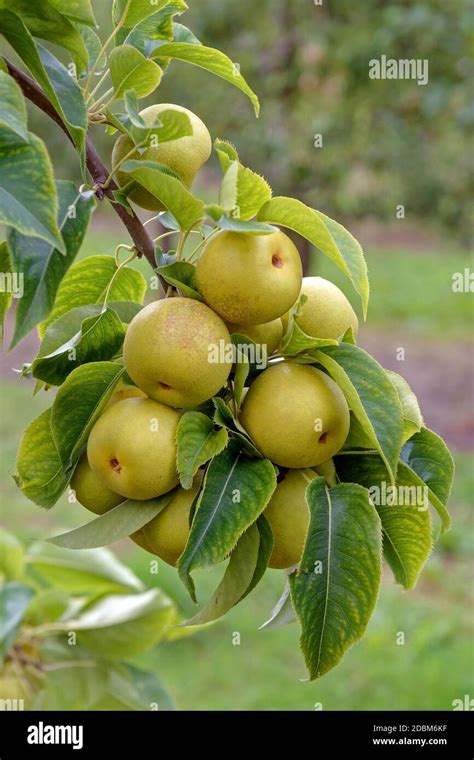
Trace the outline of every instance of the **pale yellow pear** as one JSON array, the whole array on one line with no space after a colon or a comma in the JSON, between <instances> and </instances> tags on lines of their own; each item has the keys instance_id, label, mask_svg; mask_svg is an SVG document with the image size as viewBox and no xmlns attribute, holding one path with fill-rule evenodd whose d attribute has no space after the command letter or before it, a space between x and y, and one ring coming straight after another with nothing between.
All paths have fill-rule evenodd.
<instances>
[{"instance_id":1,"label":"pale yellow pear","mask_svg":"<svg viewBox=\"0 0 474 760\"><path fill-rule=\"evenodd\" d=\"M146 125L152 126L163 111L170 110L186 113L191 123L193 134L181 137L175 140L148 146L143 153L132 152L128 159L156 162L166 166L176 172L185 186L190 187L198 171L210 156L212 148L212 141L208 130L202 120L191 111L179 105L166 103L153 105L142 110L140 114ZM154 211L164 210L163 204L147 190L138 184L129 197L134 203L143 208ZM112 167L114 167L133 150L134 143L128 135L123 134L118 137L112 152ZM131 176L125 172L118 170L116 174L117 183L122 187L131 181Z\"/></svg>"},{"instance_id":2,"label":"pale yellow pear","mask_svg":"<svg viewBox=\"0 0 474 760\"><path fill-rule=\"evenodd\" d=\"M161 300L150 304L140 311L131 322L126 334L123 350L124 364L131 379L151 398L177 408L188 408L199 405L217 393L227 381L232 365L232 358L221 354L232 345L229 333L222 319L203 303L193 299L176 297Z\"/></svg>"},{"instance_id":3,"label":"pale yellow pear","mask_svg":"<svg viewBox=\"0 0 474 760\"><path fill-rule=\"evenodd\" d=\"M123 501L124 497L114 492L107 486L102 477L92 470L89 465L86 452L84 452L77 465L70 483L70 487L75 493L76 498L79 503L94 513L100 515L106 512Z\"/></svg>"},{"instance_id":4,"label":"pale yellow pear","mask_svg":"<svg viewBox=\"0 0 474 760\"><path fill-rule=\"evenodd\" d=\"M112 491L127 498L141 500L151 499L169 491L177 485L178 479L176 468L176 433L180 415L177 411L150 399L130 398L114 404L101 415L90 433L87 450L87 457L91 468L105 483Z\"/></svg>"},{"instance_id":5,"label":"pale yellow pear","mask_svg":"<svg viewBox=\"0 0 474 760\"><path fill-rule=\"evenodd\" d=\"M267 235L222 231L210 237L196 266L196 280L198 288L206 303L226 321L235 324L255 325L269 322L280 317L293 305L300 291L302 280L302 265L298 250L288 236L279 231Z\"/></svg>"},{"instance_id":6,"label":"pale yellow pear","mask_svg":"<svg viewBox=\"0 0 474 760\"><path fill-rule=\"evenodd\" d=\"M303 551L310 515L305 496L305 492L308 485L317 475L312 469L295 469L289 471L282 481L278 483L264 514L272 530L274 542L272 554L270 558L269 567L274 568L287 568L299 563Z\"/></svg>"},{"instance_id":7,"label":"pale yellow pear","mask_svg":"<svg viewBox=\"0 0 474 760\"><path fill-rule=\"evenodd\" d=\"M104 410L116 402L121 401L127 398L145 398L147 397L145 393L134 385L126 384L121 378L117 384L112 395L104 408Z\"/></svg>"},{"instance_id":8,"label":"pale yellow pear","mask_svg":"<svg viewBox=\"0 0 474 760\"><path fill-rule=\"evenodd\" d=\"M331 458L343 445L348 434L350 421L348 405L341 390L329 376L315 367L289 362L280 362L263 371L252 383L242 405L241 421L262 454L276 464L284 467L295 468L313 467Z\"/></svg>"},{"instance_id":9,"label":"pale yellow pear","mask_svg":"<svg viewBox=\"0 0 474 760\"><path fill-rule=\"evenodd\" d=\"M304 277L300 294L308 298L302 307L300 316L296 317L296 323L307 335L318 338L337 339L343 336L348 328L351 327L355 338L358 332L358 319L350 303L342 291L333 283L321 277Z\"/></svg>"},{"instance_id":10,"label":"pale yellow pear","mask_svg":"<svg viewBox=\"0 0 474 760\"><path fill-rule=\"evenodd\" d=\"M246 336L256 344L266 346L267 355L270 356L280 343L283 333L283 327L281 317L269 322L256 325L247 325L226 323L230 334L237 333Z\"/></svg>"},{"instance_id":11,"label":"pale yellow pear","mask_svg":"<svg viewBox=\"0 0 474 760\"><path fill-rule=\"evenodd\" d=\"M130 537L143 548L155 555L170 565L175 566L186 545L189 534L189 521L191 506L201 484L202 477L199 473L195 478L192 487L187 490L180 487L171 502L152 520L140 530Z\"/></svg>"}]
</instances>

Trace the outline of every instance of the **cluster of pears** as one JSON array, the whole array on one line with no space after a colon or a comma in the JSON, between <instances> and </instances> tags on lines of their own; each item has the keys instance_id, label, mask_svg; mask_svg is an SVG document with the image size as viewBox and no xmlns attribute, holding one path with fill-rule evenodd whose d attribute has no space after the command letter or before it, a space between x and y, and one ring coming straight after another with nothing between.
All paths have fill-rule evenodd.
<instances>
[{"instance_id":1,"label":"cluster of pears","mask_svg":"<svg viewBox=\"0 0 474 760\"><path fill-rule=\"evenodd\" d=\"M350 326L357 334L357 317L345 296L336 286L320 277L303 278L300 254L290 238L280 230L266 235L222 230L213 234L205 245L196 266L196 282L202 301L176 295L148 304L130 322L123 345L123 360L130 384L120 383L90 433L88 444L70 483L79 502L96 513L101 514L126 500L150 500L177 488L173 498L159 515L131 537L137 544L175 566L187 542L191 506L201 486L202 473L197 474L190 490L181 489L176 466L176 433L182 410L196 409L223 390L234 368L228 357L232 333L238 333L265 347L268 357L277 350L288 323L289 313L302 294L307 297L294 320L306 334L320 338L340 338ZM283 568L299 562L309 517L304 495L307 484L317 473L312 469L330 459L343 445L349 432L349 409L342 391L327 374L314 366L276 359L254 379L246 391L239 419L261 453L282 469L283 475L265 512L274 534L274 549L269 566ZM205 124L188 110L195 135L149 149L136 158L157 161L172 167L189 187L199 167L209 156L211 144ZM131 200L146 208L159 210L159 202L143 188L137 188ZM129 137L119 136L114 152L114 164L130 151ZM146 123L153 123L161 109L178 107L163 104L141 112Z\"/></svg>"}]
</instances>

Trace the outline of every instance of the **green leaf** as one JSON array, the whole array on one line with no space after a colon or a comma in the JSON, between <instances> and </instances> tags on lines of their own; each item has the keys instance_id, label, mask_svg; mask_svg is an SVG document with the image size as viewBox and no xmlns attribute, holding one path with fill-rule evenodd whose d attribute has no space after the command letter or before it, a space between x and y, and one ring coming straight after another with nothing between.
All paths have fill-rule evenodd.
<instances>
[{"instance_id":1,"label":"green leaf","mask_svg":"<svg viewBox=\"0 0 474 760\"><path fill-rule=\"evenodd\" d=\"M128 499L98 517L79 527L67 532L48 539L50 543L70 549L84 549L95 548L110 544L129 536L149 522L163 510L175 495L174 490L152 500L139 501Z\"/></svg>"},{"instance_id":2,"label":"green leaf","mask_svg":"<svg viewBox=\"0 0 474 760\"><path fill-rule=\"evenodd\" d=\"M139 22L130 30L126 28L120 31L116 38L116 44L120 44L124 43L135 47L142 53L148 57L155 47L159 45L161 40L172 41L173 37L173 15L180 14L188 7L182 0L177 0L170 5L168 0L168 4L158 12L154 11L152 15Z\"/></svg>"},{"instance_id":3,"label":"green leaf","mask_svg":"<svg viewBox=\"0 0 474 760\"><path fill-rule=\"evenodd\" d=\"M355 484L343 484L327 489L323 478L317 477L309 484L306 495L310 513L310 523L299 570L289 577L292 599L302 630L300 642L311 680L320 677L337 665L348 648L363 636L375 604L381 578L381 539L380 520L365 488Z\"/></svg>"},{"instance_id":4,"label":"green leaf","mask_svg":"<svg viewBox=\"0 0 474 760\"><path fill-rule=\"evenodd\" d=\"M449 500L454 474L454 463L451 455L444 441L435 433L427 428L423 427L420 432L416 434L405 443L401 451L401 459L410 469L414 478L419 485L426 485L429 490L429 498L432 505L437 510L442 522L443 532L449 529L451 523L451 519L446 508Z\"/></svg>"},{"instance_id":5,"label":"green leaf","mask_svg":"<svg viewBox=\"0 0 474 760\"><path fill-rule=\"evenodd\" d=\"M69 51L80 72L88 65L88 54L81 35L74 25L63 12L56 10L51 3L44 0L0 0L0 30L5 35L12 46L19 52L8 36L11 32L13 23L10 18L4 23L4 13L10 16L19 15L15 16L31 35L56 44ZM18 43L19 39L15 38L14 42ZM5 25L7 25L8 35L5 29ZM15 29L18 31L18 24ZM62 5L65 0L61 0Z\"/></svg>"},{"instance_id":6,"label":"green leaf","mask_svg":"<svg viewBox=\"0 0 474 760\"><path fill-rule=\"evenodd\" d=\"M139 98L145 97L151 94L159 84L163 73L160 67L153 61L148 59L134 47L130 45L124 45L114 49L109 57L109 65L115 98L121 98L127 90L134 89Z\"/></svg>"},{"instance_id":7,"label":"green leaf","mask_svg":"<svg viewBox=\"0 0 474 760\"><path fill-rule=\"evenodd\" d=\"M216 620L224 615L242 599L251 583L256 569L260 542L259 530L255 524L249 527L241 536L231 554L230 559L222 580L216 590L203 609L181 625L188 627L200 626Z\"/></svg>"},{"instance_id":8,"label":"green leaf","mask_svg":"<svg viewBox=\"0 0 474 760\"><path fill-rule=\"evenodd\" d=\"M291 598L289 581L287 580L283 593L271 613L270 618L259 627L259 630L269 630L276 629L288 624L296 621L296 617Z\"/></svg>"},{"instance_id":9,"label":"green leaf","mask_svg":"<svg viewBox=\"0 0 474 760\"><path fill-rule=\"evenodd\" d=\"M123 15L127 5L127 0L114 0L113 14L113 18L116 24L123 18L123 26L126 28L131 28L138 24L152 15L158 12L169 4L170 0L157 0L151 3L150 0L132 0L124 18Z\"/></svg>"},{"instance_id":10,"label":"green leaf","mask_svg":"<svg viewBox=\"0 0 474 760\"><path fill-rule=\"evenodd\" d=\"M92 427L112 394L115 384L124 371L123 367L110 362L93 362L77 368L70 374L57 392L51 413L51 427L56 447L64 467L68 469L73 466L79 457Z\"/></svg>"},{"instance_id":11,"label":"green leaf","mask_svg":"<svg viewBox=\"0 0 474 760\"><path fill-rule=\"evenodd\" d=\"M259 544L257 560L253 575L250 583L239 601L242 601L245 597L249 595L258 584L267 570L268 565L273 549L274 543L272 530L263 513L257 519L255 526L257 527L259 535Z\"/></svg>"},{"instance_id":12,"label":"green leaf","mask_svg":"<svg viewBox=\"0 0 474 760\"><path fill-rule=\"evenodd\" d=\"M419 405L416 396L405 379L397 373L389 370L385 370L387 375L397 390L403 414L403 435L402 442L405 443L414 433L419 432L423 425L423 419Z\"/></svg>"},{"instance_id":13,"label":"green leaf","mask_svg":"<svg viewBox=\"0 0 474 760\"><path fill-rule=\"evenodd\" d=\"M252 219L259 211L264 204L269 201L272 195L271 189L265 179L249 169L244 167L237 161L232 161L225 173L220 189L219 202L222 206L230 211L235 209L238 217L244 221Z\"/></svg>"},{"instance_id":14,"label":"green leaf","mask_svg":"<svg viewBox=\"0 0 474 760\"><path fill-rule=\"evenodd\" d=\"M63 279L57 293L52 310L49 316L39 327L40 337L44 336L46 328L61 316L74 308L91 304L102 303L109 283L116 272L117 268L114 258L110 256L96 255L81 260L74 264ZM115 278L109 294L109 302L130 301L142 304L145 296L147 284L145 279L141 273L129 267L123 267Z\"/></svg>"},{"instance_id":15,"label":"green leaf","mask_svg":"<svg viewBox=\"0 0 474 760\"><path fill-rule=\"evenodd\" d=\"M215 423L208 417L200 412L188 411L183 414L177 427L177 467L182 487L186 489L191 487L194 476L200 467L213 457L220 453L226 446L228 442L228 434L226 428L215 429Z\"/></svg>"},{"instance_id":16,"label":"green leaf","mask_svg":"<svg viewBox=\"0 0 474 760\"><path fill-rule=\"evenodd\" d=\"M58 346L56 328L58 323L53 323L47 331L41 345L39 353L32 365L32 373L34 377L41 380L50 385L60 385L75 368L88 362L111 360L121 347L125 336L125 329L118 314L110 308L106 308L99 314L84 319L78 331L68 340ZM57 321L67 321L68 313Z\"/></svg>"},{"instance_id":17,"label":"green leaf","mask_svg":"<svg viewBox=\"0 0 474 760\"><path fill-rule=\"evenodd\" d=\"M21 233L30 237L43 239L64 253L65 249L57 223L57 215L58 205L50 160L43 142L33 134L29 132L29 143L19 146L6 143L5 138L12 133L1 128L0 133L0 222L17 230Z\"/></svg>"},{"instance_id":18,"label":"green leaf","mask_svg":"<svg viewBox=\"0 0 474 760\"><path fill-rule=\"evenodd\" d=\"M86 124L83 122L86 117L84 100L81 92L77 84L66 68L47 50L41 46L41 54L31 35L21 19L11 12L0 10L0 30L45 92L48 98L67 126L76 144L81 147L84 142ZM44 65L41 56L46 60Z\"/></svg>"},{"instance_id":19,"label":"green leaf","mask_svg":"<svg viewBox=\"0 0 474 760\"><path fill-rule=\"evenodd\" d=\"M173 22L172 26L173 32L173 39L175 43L188 43L198 45L202 44L196 36L189 28L177 22Z\"/></svg>"},{"instance_id":20,"label":"green leaf","mask_svg":"<svg viewBox=\"0 0 474 760\"><path fill-rule=\"evenodd\" d=\"M241 443L237 441L231 441L225 450L214 458L207 469L187 544L185 549L179 560L178 569L180 576L194 598L194 587L190 574L193 570L211 566L223 560L235 546L239 537L257 518L265 508L276 486L276 475L275 468L269 460L250 458L243 453Z\"/></svg>"},{"instance_id":21,"label":"green leaf","mask_svg":"<svg viewBox=\"0 0 474 760\"><path fill-rule=\"evenodd\" d=\"M202 301L202 297L197 289L195 273L195 266L189 262L181 261L176 261L174 263L159 267L156 270L159 275L161 275L166 282L179 290L183 296Z\"/></svg>"},{"instance_id":22,"label":"green leaf","mask_svg":"<svg viewBox=\"0 0 474 760\"><path fill-rule=\"evenodd\" d=\"M403 424L402 411L396 389L376 360L360 348L347 343L343 343L338 346L330 346L314 353L315 358L325 368L342 390L350 407L372 444L380 453L385 463L392 483L394 482L401 446Z\"/></svg>"},{"instance_id":23,"label":"green leaf","mask_svg":"<svg viewBox=\"0 0 474 760\"><path fill-rule=\"evenodd\" d=\"M49 4L53 6L65 16L75 22L92 26L96 26L96 21L92 9L90 0L48 0Z\"/></svg>"},{"instance_id":24,"label":"green leaf","mask_svg":"<svg viewBox=\"0 0 474 760\"><path fill-rule=\"evenodd\" d=\"M5 581L16 581L22 577L24 569L24 549L22 544L15 535L0 527L0 585Z\"/></svg>"},{"instance_id":25,"label":"green leaf","mask_svg":"<svg viewBox=\"0 0 474 760\"><path fill-rule=\"evenodd\" d=\"M213 145L214 149L216 152L223 172L225 173L233 162L239 162L239 156L236 147L229 141L216 138Z\"/></svg>"},{"instance_id":26,"label":"green leaf","mask_svg":"<svg viewBox=\"0 0 474 760\"><path fill-rule=\"evenodd\" d=\"M90 606L78 617L51 625L55 630L76 631L78 643L94 654L107 659L118 660L127 659L156 645L164 636L169 628L176 621L176 612L173 602L160 589L151 589L140 594L126 595L111 595L98 601Z\"/></svg>"},{"instance_id":27,"label":"green leaf","mask_svg":"<svg viewBox=\"0 0 474 760\"><path fill-rule=\"evenodd\" d=\"M96 62L98 61L96 70L95 71L96 76L99 76L104 73L107 62L106 54L102 53L102 42L96 32L86 26L81 26L80 32L89 56L89 65L88 69L83 71L81 75L82 78L88 76ZM100 55L100 60L98 60Z\"/></svg>"},{"instance_id":28,"label":"green leaf","mask_svg":"<svg viewBox=\"0 0 474 760\"><path fill-rule=\"evenodd\" d=\"M128 160L122 165L121 170L128 173L149 191L153 195L160 200L163 204L172 214L179 224L182 230L188 230L204 216L204 203L189 192L180 180L163 172L159 164L150 161Z\"/></svg>"},{"instance_id":29,"label":"green leaf","mask_svg":"<svg viewBox=\"0 0 474 760\"><path fill-rule=\"evenodd\" d=\"M34 595L34 590L23 584L15 582L4 584L0 589L0 663L10 648L16 637L21 623L31 599Z\"/></svg>"},{"instance_id":30,"label":"green leaf","mask_svg":"<svg viewBox=\"0 0 474 760\"><path fill-rule=\"evenodd\" d=\"M394 574L396 582L408 589L414 588L423 567L429 556L432 546L431 523L428 507L424 497L420 498L420 494L408 467L401 462L398 467L395 488L386 482L386 470L382 460L378 455L364 454L344 455L336 457L336 469L339 477L344 481L358 483L367 488L381 519L383 534L383 548L385 557Z\"/></svg>"},{"instance_id":31,"label":"green leaf","mask_svg":"<svg viewBox=\"0 0 474 760\"><path fill-rule=\"evenodd\" d=\"M232 341L236 347L237 352L234 373L233 388L235 401L238 407L240 406L244 390L250 371L250 364L247 352L241 348L241 345L256 345L246 336L236 333L232 334ZM265 361L266 359L266 349L265 351Z\"/></svg>"},{"instance_id":32,"label":"green leaf","mask_svg":"<svg viewBox=\"0 0 474 760\"><path fill-rule=\"evenodd\" d=\"M243 427L235 416L230 408L222 398L214 397L212 400L215 408L214 421L219 425L226 428L233 433L233 435L244 447L247 453L257 458L263 458L258 450L254 445ZM246 336L242 336L248 342Z\"/></svg>"},{"instance_id":33,"label":"green leaf","mask_svg":"<svg viewBox=\"0 0 474 760\"><path fill-rule=\"evenodd\" d=\"M270 234L279 230L278 228L269 224L252 221L245 221L241 219L233 218L223 215L215 221L218 228L237 232L242 232L252 234Z\"/></svg>"},{"instance_id":34,"label":"green leaf","mask_svg":"<svg viewBox=\"0 0 474 760\"><path fill-rule=\"evenodd\" d=\"M293 319L291 330L284 337L281 347L281 352L287 356L295 356L302 353L333 345L338 345L338 340L316 338L309 336L299 327L297 323Z\"/></svg>"},{"instance_id":35,"label":"green leaf","mask_svg":"<svg viewBox=\"0 0 474 760\"><path fill-rule=\"evenodd\" d=\"M62 63L47 49L38 44L38 50L44 69L55 92L60 106L61 113L75 145L80 153L85 147L85 141L88 123L87 111L82 92L76 80Z\"/></svg>"},{"instance_id":36,"label":"green leaf","mask_svg":"<svg viewBox=\"0 0 474 760\"><path fill-rule=\"evenodd\" d=\"M52 383L52 379L44 382L58 384L77 366L86 362L73 359L73 354L67 356L70 343L74 349L82 342L78 339L82 334L83 323L92 325L93 338L96 333L96 326L90 321L104 315L103 305L97 304L84 306L75 308L60 317L48 327L44 335L38 355L32 365L34 375L36 368L56 372L63 362L68 362L59 383ZM135 315L140 311L141 307L133 302L110 302L108 311L112 310L119 318L117 325L117 332L123 333L123 324L129 324ZM109 355L104 358L110 358L114 355L110 346L106 345L101 340L100 347ZM55 354L51 359L47 358L50 354ZM87 361L99 360L91 358Z\"/></svg>"},{"instance_id":37,"label":"green leaf","mask_svg":"<svg viewBox=\"0 0 474 760\"><path fill-rule=\"evenodd\" d=\"M348 277L361 298L364 316L366 315L369 296L369 288L367 268L362 250L359 244L344 227L317 210L310 208L300 201L292 198L276 197L266 203L260 210L258 214L258 220L278 224L293 230L304 237L335 263Z\"/></svg>"},{"instance_id":38,"label":"green leaf","mask_svg":"<svg viewBox=\"0 0 474 760\"><path fill-rule=\"evenodd\" d=\"M126 590L143 591L143 584L129 568L118 560L112 552L104 548L72 551L46 543L36 542L28 548L27 561L46 581L57 589L64 590L73 594L91 593L95 595Z\"/></svg>"},{"instance_id":39,"label":"green leaf","mask_svg":"<svg viewBox=\"0 0 474 760\"><path fill-rule=\"evenodd\" d=\"M6 73L0 70L0 101L2 104L0 111L0 127L8 129L16 135L17 139L17 143L22 144L29 141L27 122L27 115L25 102L21 90L13 78Z\"/></svg>"},{"instance_id":40,"label":"green leaf","mask_svg":"<svg viewBox=\"0 0 474 760\"><path fill-rule=\"evenodd\" d=\"M33 239L12 229L7 237L14 271L22 275L24 282L24 293L18 304L16 315L15 331L12 339L11 348L18 344L36 325L47 317L52 309L58 287L77 254L85 236L95 204L94 198L81 195L71 181L57 181L56 188L59 199L58 224L64 246L65 255L61 256L56 246L42 240Z\"/></svg>"},{"instance_id":41,"label":"green leaf","mask_svg":"<svg viewBox=\"0 0 474 760\"><path fill-rule=\"evenodd\" d=\"M25 497L42 507L49 508L53 506L64 491L68 483L71 473L64 468L54 441L51 426L51 408L44 412L29 425L23 436L17 456L17 465L18 475L16 479L17 484L21 489Z\"/></svg>"},{"instance_id":42,"label":"green leaf","mask_svg":"<svg viewBox=\"0 0 474 760\"><path fill-rule=\"evenodd\" d=\"M258 117L259 111L259 100L240 73L239 67L235 64L223 53L216 49L190 43L170 43L158 46L153 52L151 57L168 58L184 61L203 68L233 85L245 93L249 98L253 105L255 113Z\"/></svg>"},{"instance_id":43,"label":"green leaf","mask_svg":"<svg viewBox=\"0 0 474 760\"><path fill-rule=\"evenodd\" d=\"M6 241L0 244L0 276L2 283L2 287L0 287L0 348L3 342L5 318L11 303L13 295L13 285L14 283L10 257Z\"/></svg>"},{"instance_id":44,"label":"green leaf","mask_svg":"<svg viewBox=\"0 0 474 760\"><path fill-rule=\"evenodd\" d=\"M155 137L158 143L170 142L185 136L189 136L193 134L191 122L189 116L185 113L170 109L160 112L157 126L146 126L138 112L138 104L128 90L124 97L125 104L132 123L130 133L136 144L137 143L144 140L150 141ZM139 124L141 120L144 124Z\"/></svg>"}]
</instances>

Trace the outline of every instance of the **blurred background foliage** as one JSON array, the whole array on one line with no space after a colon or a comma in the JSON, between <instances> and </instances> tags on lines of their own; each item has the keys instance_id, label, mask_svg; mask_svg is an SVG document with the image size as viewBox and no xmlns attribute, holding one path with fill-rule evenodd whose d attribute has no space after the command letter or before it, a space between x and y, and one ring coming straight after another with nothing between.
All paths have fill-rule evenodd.
<instances>
[{"instance_id":1,"label":"blurred background foliage","mask_svg":"<svg viewBox=\"0 0 474 760\"><path fill-rule=\"evenodd\" d=\"M255 120L244 97L197 68L174 62L157 93L162 102L176 102L192 108L209 126L212 136L229 139L237 145L243 162L265 175L277 194L294 196L339 219L375 217L380 222L395 221L396 206L402 204L409 222L431 225L465 243L473 233L468 200L472 190L474 101L468 85L474 69L469 51L474 39L474 17L469 0L449 2L442 0L402 0L395 4L377 0L355 3L345 0L316 5L310 0L248 0L235 2L210 0L189 3L191 9L180 19L194 31L202 43L222 48L238 65L262 101L261 119ZM383 55L397 59L429 59L429 83L423 87L412 80L369 80L368 62ZM58 134L53 154L63 176L69 175L71 153ZM110 23L110 4L94 3L102 33ZM316 134L322 135L323 148L313 146ZM97 139L105 151L105 135ZM51 141L49 124L45 135Z\"/></svg>"},{"instance_id":2,"label":"blurred background foliage","mask_svg":"<svg viewBox=\"0 0 474 760\"><path fill-rule=\"evenodd\" d=\"M474 668L472 640L473 432L472 394L474 373L472 335L473 300L471 292L452 293L452 274L473 266L462 245L469 238L469 176L472 169L469 135L474 115L467 82L472 71L468 56L473 24L468 1L400 0L396 5L380 0L335 0L317 7L309 0L190 0L190 11L182 19L205 44L221 48L236 62L261 99L262 113L257 121L244 97L199 69L173 62L157 94L161 102L176 102L192 109L206 122L213 136L232 140L238 148L243 162L265 175L278 195L294 195L346 224L361 240L367 257L372 288L368 324L361 327L359 342L385 366L403 374L417 394L428 425L445 437L455 456L457 469L451 504L454 528L439 541L414 592L403 592L386 572L377 608L365 639L352 650L337 669L312 685L299 681L305 677L296 624L270 633L257 631L281 592L283 573L270 570L256 590L223 620L188 639L170 641L140 656L137 665L161 674L179 709L345 709L452 709L452 701L470 693ZM18 383L13 370L36 355L37 341L33 334L9 354L0 355L2 434L0 445L2 522L26 542L58 533L90 519L87 511L62 499L50 513L26 501L13 482L16 450L25 425L52 401L46 393L33 398L29 383ZM158 577L150 574L150 556L127 540L111 547L148 585L157 586L174 598L185 616L193 609L174 570L161 563ZM377 81L368 79L368 61L381 56L429 59L429 85L421 86L406 80ZM59 177L78 180L77 158L56 127L31 108L31 128L45 138ZM109 253L128 237L114 213L103 207L97 211L80 256ZM335 281L354 302L353 294L332 263L312 255L310 270ZM215 157L199 178L199 192L211 198L221 175ZM219 581L219 571L201 572L199 601L205 601ZM92 136L107 164L113 140L98 126ZM95 2L102 37L110 25L110 2ZM406 220L396 220L396 205L406 206ZM314 135L321 133L324 147L314 148ZM404 362L396 360L398 348L404 347ZM399 632L405 633L405 644L396 643ZM5 346L12 333L9 317ZM146 273L147 262L135 262Z\"/></svg>"}]
</instances>

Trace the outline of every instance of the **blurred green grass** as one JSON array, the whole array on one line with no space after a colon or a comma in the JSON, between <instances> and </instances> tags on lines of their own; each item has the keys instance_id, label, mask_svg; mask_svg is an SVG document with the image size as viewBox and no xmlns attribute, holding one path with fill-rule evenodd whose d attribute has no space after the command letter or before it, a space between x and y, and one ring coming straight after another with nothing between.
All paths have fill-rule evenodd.
<instances>
[{"instance_id":1,"label":"blurred green grass","mask_svg":"<svg viewBox=\"0 0 474 760\"><path fill-rule=\"evenodd\" d=\"M323 709L451 709L453 700L470 693L474 665L472 646L472 519L471 515L474 487L470 453L456 453L457 471L452 500L453 529L441 538L415 591L405 592L393 583L388 571L366 637L347 654L339 667L315 683L304 684L305 670L298 646L298 628L295 624L269 633L257 630L268 616L283 587L284 577L280 571L269 571L257 589L222 621L191 637L166 643L140 659L158 671L181 709L275 709L312 710L321 703ZM455 296L451 290L451 274L467 265L461 253L438 250L429 254L377 249L366 251L373 290L368 323L383 329L402 324L422 335L464 338L468 333L471 313L467 295ZM29 383L2 383L1 490L2 522L26 542L64 531L90 519L90 514L80 506L68 504L64 497L52 511L44 511L25 500L12 481L16 451L23 428L53 400L49 394L41 394L32 399ZM178 601L185 617L194 609L174 570L161 563L158 577L149 573L150 556L126 540L113 547L149 585L159 585ZM112 252L118 243L128 241L117 235L111 221L110 229L96 229L84 243L81 256ZM203 602L217 585L222 571L214 570L198 574L199 598ZM333 266L318 255L313 272L345 285ZM145 275L149 274L147 262L135 262ZM396 642L400 631L406 636L403 646ZM235 633L240 635L240 645L234 645Z\"/></svg>"}]
</instances>

